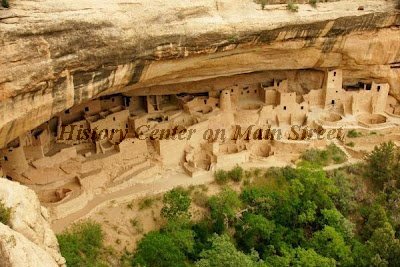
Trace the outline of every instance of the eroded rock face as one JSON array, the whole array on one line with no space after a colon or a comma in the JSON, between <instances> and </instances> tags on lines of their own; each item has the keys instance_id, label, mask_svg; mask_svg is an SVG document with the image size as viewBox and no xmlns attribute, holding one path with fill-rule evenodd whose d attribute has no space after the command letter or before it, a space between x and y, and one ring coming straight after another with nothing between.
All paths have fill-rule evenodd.
<instances>
[{"instance_id":1,"label":"eroded rock face","mask_svg":"<svg viewBox=\"0 0 400 267\"><path fill-rule=\"evenodd\" d=\"M0 177L0 199L2 199L6 206L12 208L12 214L10 223L10 227L0 223L0 255L1 257L0 266L65 266L65 260L60 254L57 240L47 221L48 217L46 209L42 207L35 193L26 187L14 182L9 181Z\"/></svg>"},{"instance_id":2,"label":"eroded rock face","mask_svg":"<svg viewBox=\"0 0 400 267\"><path fill-rule=\"evenodd\" d=\"M59 266L55 261L50 255L50 254L29 240L24 236L16 231L12 230L11 228L0 223L0 267L9 267L30 266L34 267L41 266L55 267Z\"/></svg>"},{"instance_id":3,"label":"eroded rock face","mask_svg":"<svg viewBox=\"0 0 400 267\"><path fill-rule=\"evenodd\" d=\"M400 28L400 15L394 8L395 2L375 0L356 2L351 0L320 4L317 10L308 5L301 5L298 13L293 14L285 10L284 6L269 7L265 11L251 0L154 1L150 3L146 0L106 1L84 0L74 3L67 0L51 1L10 1L10 10L0 10L0 148L16 137L48 120L58 112L100 95L133 90L142 90L148 86L173 84L198 81L218 77L262 71L315 69L331 67L344 69L344 82L363 79L390 83L392 95L400 100ZM360 4L364 5L364 11L357 10Z\"/></svg>"}]
</instances>

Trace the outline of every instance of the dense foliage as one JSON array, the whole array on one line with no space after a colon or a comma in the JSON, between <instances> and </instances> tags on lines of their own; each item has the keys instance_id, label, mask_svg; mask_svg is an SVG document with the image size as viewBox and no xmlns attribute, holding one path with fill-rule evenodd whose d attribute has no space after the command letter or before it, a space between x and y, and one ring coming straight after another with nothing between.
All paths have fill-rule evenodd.
<instances>
[{"instance_id":1,"label":"dense foliage","mask_svg":"<svg viewBox=\"0 0 400 267\"><path fill-rule=\"evenodd\" d=\"M188 192L179 186L178 188L173 189L165 194L163 200L164 205L161 211L162 216L168 219L177 219L180 217L189 215L188 211L191 203L191 200Z\"/></svg>"},{"instance_id":2,"label":"dense foliage","mask_svg":"<svg viewBox=\"0 0 400 267\"><path fill-rule=\"evenodd\" d=\"M399 148L392 143L384 143L374 149L362 164L353 165L327 172L320 167L326 160L326 156L313 152L309 155L303 155L303 162L296 167L274 168L265 171L257 170L250 172L237 169L231 172L243 176L243 185L240 190L235 185L236 191L226 186L217 194L210 197L201 194L201 200L192 201L208 209L207 216L202 219L193 220L190 215L191 197L190 192L181 188L174 189L164 195L161 213L166 223L158 230L147 233L139 242L130 262L132 266L195 266L199 267L246 266L310 266L400 266L400 212L398 208L400 204L399 171ZM98 256L102 243L103 235L98 225L89 222L74 227L58 237L62 254L66 257L68 266L101 266ZM334 154L338 151L332 146L328 155ZM312 164L308 160L318 161Z\"/></svg>"},{"instance_id":3,"label":"dense foliage","mask_svg":"<svg viewBox=\"0 0 400 267\"><path fill-rule=\"evenodd\" d=\"M90 221L82 223L73 225L69 230L57 236L60 248L62 254L65 258L67 262L67 266L105 266L98 257L103 246L103 240L104 236L100 225Z\"/></svg>"},{"instance_id":4,"label":"dense foliage","mask_svg":"<svg viewBox=\"0 0 400 267\"><path fill-rule=\"evenodd\" d=\"M301 157L302 160L305 161L318 165L323 166L327 166L331 164L339 164L344 162L348 159L347 158L343 151L338 147L334 144L330 144L327 148L323 150L317 149L310 149L304 152Z\"/></svg>"},{"instance_id":5,"label":"dense foliage","mask_svg":"<svg viewBox=\"0 0 400 267\"><path fill-rule=\"evenodd\" d=\"M173 220L160 230L151 232L142 239L132 261L133 266L288 266L400 266L400 242L398 238L400 217L395 207L400 203L400 193L397 189L397 183L390 182L397 176L397 148L391 143L378 146L368 157L365 165L356 165L327 173L315 164L302 164L295 168L276 168L268 170L261 179L274 179L278 181L279 186L265 186L249 182L239 193L227 187L219 193L209 198L207 204L210 216L198 222L190 221L180 224ZM330 156L321 155L313 151L302 158L316 161L322 166L327 161L337 162ZM366 185L371 179L383 184L381 187L368 190ZM337 148L331 147L328 154L335 155Z\"/></svg>"}]
</instances>

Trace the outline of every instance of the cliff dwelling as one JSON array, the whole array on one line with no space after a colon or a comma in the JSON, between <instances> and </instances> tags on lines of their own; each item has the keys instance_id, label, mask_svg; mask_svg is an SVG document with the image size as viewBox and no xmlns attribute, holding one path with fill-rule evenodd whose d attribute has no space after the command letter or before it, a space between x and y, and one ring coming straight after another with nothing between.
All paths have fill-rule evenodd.
<instances>
[{"instance_id":1,"label":"cliff dwelling","mask_svg":"<svg viewBox=\"0 0 400 267\"><path fill-rule=\"evenodd\" d=\"M56 218L75 212L83 207L89 200L97 195L131 186L159 173L164 169L174 169L178 172L184 172L189 180L203 174L248 162L280 158L289 162L298 158L301 152L311 147L321 148L332 142L344 142L346 129L364 129L373 130L392 129L399 125L399 103L389 95L390 84L363 80L344 84L342 69L309 70L315 75L313 81L307 83L309 88L302 87L287 73L263 72L164 87L157 86L104 96L77 105L58 113L49 120L8 143L0 152L2 174L9 179L27 185L35 190L41 200L51 211Z\"/></svg>"},{"instance_id":2,"label":"cliff dwelling","mask_svg":"<svg viewBox=\"0 0 400 267\"><path fill-rule=\"evenodd\" d=\"M79 0L0 0L0 266L226 266L398 266L400 255L400 155L400 0L155 0Z\"/></svg>"}]
</instances>

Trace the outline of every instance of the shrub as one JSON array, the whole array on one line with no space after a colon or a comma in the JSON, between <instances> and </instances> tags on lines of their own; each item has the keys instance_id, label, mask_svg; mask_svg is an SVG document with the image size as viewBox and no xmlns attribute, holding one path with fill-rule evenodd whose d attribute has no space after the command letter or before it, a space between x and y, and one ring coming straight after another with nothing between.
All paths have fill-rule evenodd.
<instances>
[{"instance_id":1,"label":"shrub","mask_svg":"<svg viewBox=\"0 0 400 267\"><path fill-rule=\"evenodd\" d=\"M137 234L143 233L143 227L142 223L137 219L135 218L133 219L134 218L130 219L130 223L131 225L134 229Z\"/></svg>"},{"instance_id":2,"label":"shrub","mask_svg":"<svg viewBox=\"0 0 400 267\"><path fill-rule=\"evenodd\" d=\"M338 147L334 144L332 144L327 147L328 155L330 155L334 163L337 164L344 163L347 159L347 158L344 152Z\"/></svg>"},{"instance_id":3,"label":"shrub","mask_svg":"<svg viewBox=\"0 0 400 267\"><path fill-rule=\"evenodd\" d=\"M168 192L164 195L163 201L164 205L161 211L161 215L165 218L170 220L171 219L177 218L183 216L189 215L188 211L191 203L191 199L189 193L181 187L177 187Z\"/></svg>"},{"instance_id":4,"label":"shrub","mask_svg":"<svg viewBox=\"0 0 400 267\"><path fill-rule=\"evenodd\" d=\"M309 3L312 7L316 8L317 6L318 0L310 0Z\"/></svg>"},{"instance_id":5,"label":"shrub","mask_svg":"<svg viewBox=\"0 0 400 267\"><path fill-rule=\"evenodd\" d=\"M310 150L306 150L301 156L301 158L302 160L314 163L318 165L324 166L328 164L328 154L326 150L312 149L308 149Z\"/></svg>"},{"instance_id":6,"label":"shrub","mask_svg":"<svg viewBox=\"0 0 400 267\"><path fill-rule=\"evenodd\" d=\"M298 5L294 4L293 2L289 2L287 5L287 10L291 11L292 12L298 12L298 7L299 9Z\"/></svg>"},{"instance_id":7,"label":"shrub","mask_svg":"<svg viewBox=\"0 0 400 267\"><path fill-rule=\"evenodd\" d=\"M344 152L338 147L334 144L330 144L325 150L313 149L306 150L302 155L301 158L304 161L312 163L318 165L322 166L326 166L332 163L339 164L345 162L347 158Z\"/></svg>"},{"instance_id":8,"label":"shrub","mask_svg":"<svg viewBox=\"0 0 400 267\"><path fill-rule=\"evenodd\" d=\"M2 223L6 225L8 225L10 221L11 215L11 208L6 207L2 200L1 202L0 200L0 223Z\"/></svg>"},{"instance_id":9,"label":"shrub","mask_svg":"<svg viewBox=\"0 0 400 267\"><path fill-rule=\"evenodd\" d=\"M9 4L8 0L2 0L1 5L1 6L5 8L9 8Z\"/></svg>"},{"instance_id":10,"label":"shrub","mask_svg":"<svg viewBox=\"0 0 400 267\"><path fill-rule=\"evenodd\" d=\"M70 230L68 230L57 236L62 256L66 259L67 266L98 266L102 263L99 258L101 250L103 247L103 243L104 235L100 225L97 223L89 221L73 225Z\"/></svg>"},{"instance_id":11,"label":"shrub","mask_svg":"<svg viewBox=\"0 0 400 267\"><path fill-rule=\"evenodd\" d=\"M152 198L144 198L146 199L142 199L139 204L139 210L141 210L149 208L154 204L155 200Z\"/></svg>"},{"instance_id":12,"label":"shrub","mask_svg":"<svg viewBox=\"0 0 400 267\"><path fill-rule=\"evenodd\" d=\"M361 135L363 134L355 130L350 130L349 132L348 130L347 137L351 138L355 138L363 136Z\"/></svg>"},{"instance_id":13,"label":"shrub","mask_svg":"<svg viewBox=\"0 0 400 267\"><path fill-rule=\"evenodd\" d=\"M229 178L227 172L223 170L217 170L214 174L215 181L219 184L225 184L228 180Z\"/></svg>"},{"instance_id":14,"label":"shrub","mask_svg":"<svg viewBox=\"0 0 400 267\"><path fill-rule=\"evenodd\" d=\"M228 172L228 177L232 180L236 182L238 182L242 180L244 171L242 170L244 169L239 166L237 166Z\"/></svg>"},{"instance_id":15,"label":"shrub","mask_svg":"<svg viewBox=\"0 0 400 267\"><path fill-rule=\"evenodd\" d=\"M345 144L350 147L354 147L355 145L355 143L353 142L348 142L350 143Z\"/></svg>"},{"instance_id":16,"label":"shrub","mask_svg":"<svg viewBox=\"0 0 400 267\"><path fill-rule=\"evenodd\" d=\"M206 207L208 202L208 196L203 192L199 191L195 191L192 198L194 203L198 206L201 207Z\"/></svg>"}]
</instances>

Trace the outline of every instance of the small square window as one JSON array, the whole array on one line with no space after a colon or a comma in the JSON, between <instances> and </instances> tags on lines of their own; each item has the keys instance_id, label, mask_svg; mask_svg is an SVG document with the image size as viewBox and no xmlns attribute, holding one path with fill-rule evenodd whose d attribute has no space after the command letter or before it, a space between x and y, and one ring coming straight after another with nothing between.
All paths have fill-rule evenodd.
<instances>
[{"instance_id":1,"label":"small square window","mask_svg":"<svg viewBox=\"0 0 400 267\"><path fill-rule=\"evenodd\" d=\"M8 161L8 157L6 156L4 156L4 161Z\"/></svg>"},{"instance_id":2,"label":"small square window","mask_svg":"<svg viewBox=\"0 0 400 267\"><path fill-rule=\"evenodd\" d=\"M301 106L301 110L305 109L303 108L305 107Z\"/></svg>"},{"instance_id":3,"label":"small square window","mask_svg":"<svg viewBox=\"0 0 400 267\"><path fill-rule=\"evenodd\" d=\"M334 76L336 77L336 72L334 72Z\"/></svg>"},{"instance_id":4,"label":"small square window","mask_svg":"<svg viewBox=\"0 0 400 267\"><path fill-rule=\"evenodd\" d=\"M116 121L116 119L117 118L113 117L113 121Z\"/></svg>"},{"instance_id":5,"label":"small square window","mask_svg":"<svg viewBox=\"0 0 400 267\"><path fill-rule=\"evenodd\" d=\"M378 93L380 91L381 87L382 86L377 86Z\"/></svg>"},{"instance_id":6,"label":"small square window","mask_svg":"<svg viewBox=\"0 0 400 267\"><path fill-rule=\"evenodd\" d=\"M70 110L68 108L66 111L65 109L65 114L70 114Z\"/></svg>"},{"instance_id":7,"label":"small square window","mask_svg":"<svg viewBox=\"0 0 400 267\"><path fill-rule=\"evenodd\" d=\"M85 112L88 112L89 111L89 107L85 107Z\"/></svg>"},{"instance_id":8,"label":"small square window","mask_svg":"<svg viewBox=\"0 0 400 267\"><path fill-rule=\"evenodd\" d=\"M286 110L287 108L288 107L284 106L283 109Z\"/></svg>"}]
</instances>

